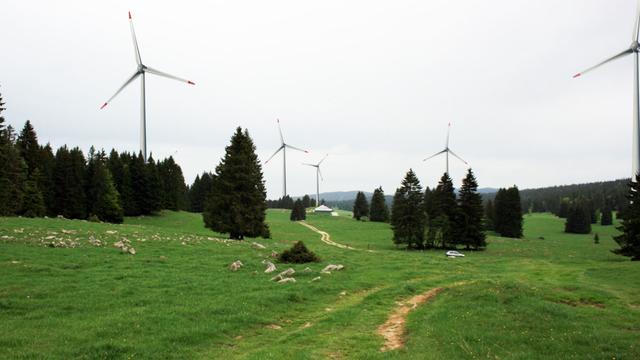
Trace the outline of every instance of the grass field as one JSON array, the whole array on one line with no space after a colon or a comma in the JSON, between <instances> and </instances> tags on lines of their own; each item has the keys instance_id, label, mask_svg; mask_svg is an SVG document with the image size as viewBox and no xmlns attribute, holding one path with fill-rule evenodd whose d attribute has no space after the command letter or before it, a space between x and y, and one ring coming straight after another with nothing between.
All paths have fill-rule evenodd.
<instances>
[{"instance_id":1,"label":"grass field","mask_svg":"<svg viewBox=\"0 0 640 360\"><path fill-rule=\"evenodd\" d=\"M310 216L306 222L330 234L332 241L357 248L349 251L322 243L318 234L288 219L288 211L270 210L267 217L274 238L254 240L268 247L265 251L251 248L252 240L225 243L222 236L204 228L199 214L166 212L159 216L127 219L122 226L58 219L0 218L0 358L38 358L122 359L129 358L244 358L253 359L380 358L438 359L481 358L512 359L640 359L640 265L612 254L614 227L593 226L602 243L593 244L593 235L564 235L562 220L543 213L525 217L525 239L516 240L490 236L487 252L469 253L462 259L447 259L442 251L410 252L394 249L388 224L357 222L345 216L331 217ZM306 265L295 265L297 284L271 283L261 263L273 250L281 251L300 239L323 259L321 263L309 265L314 272L304 272ZM376 333L399 301L436 287L446 288L437 297L408 314L406 347L381 354L383 338ZM135 256L122 254L111 245L124 237L129 239L138 252ZM311 282L328 263L345 265L346 269ZM42 244L60 238L76 248L51 248ZM237 272L230 272L226 266L238 259L246 265ZM109 244L98 248L87 241L92 236ZM281 271L290 266L276 264Z\"/></svg>"}]
</instances>

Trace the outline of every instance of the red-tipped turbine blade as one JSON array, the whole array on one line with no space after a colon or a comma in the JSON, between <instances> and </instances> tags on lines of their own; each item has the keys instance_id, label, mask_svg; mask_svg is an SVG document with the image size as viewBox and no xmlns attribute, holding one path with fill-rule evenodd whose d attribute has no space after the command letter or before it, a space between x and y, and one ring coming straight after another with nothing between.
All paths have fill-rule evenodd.
<instances>
[{"instance_id":1,"label":"red-tipped turbine blade","mask_svg":"<svg viewBox=\"0 0 640 360\"><path fill-rule=\"evenodd\" d=\"M578 73L574 75L573 78L576 78L581 76L582 74L583 73Z\"/></svg>"},{"instance_id":2,"label":"red-tipped turbine blade","mask_svg":"<svg viewBox=\"0 0 640 360\"><path fill-rule=\"evenodd\" d=\"M188 84L195 85L195 83L191 81L187 81Z\"/></svg>"},{"instance_id":3,"label":"red-tipped turbine blade","mask_svg":"<svg viewBox=\"0 0 640 360\"><path fill-rule=\"evenodd\" d=\"M106 107L108 103L106 102L99 108L102 109Z\"/></svg>"},{"instance_id":4,"label":"red-tipped turbine blade","mask_svg":"<svg viewBox=\"0 0 640 360\"><path fill-rule=\"evenodd\" d=\"M128 18L131 19L132 19L132 16L130 10L128 13Z\"/></svg>"}]
</instances>

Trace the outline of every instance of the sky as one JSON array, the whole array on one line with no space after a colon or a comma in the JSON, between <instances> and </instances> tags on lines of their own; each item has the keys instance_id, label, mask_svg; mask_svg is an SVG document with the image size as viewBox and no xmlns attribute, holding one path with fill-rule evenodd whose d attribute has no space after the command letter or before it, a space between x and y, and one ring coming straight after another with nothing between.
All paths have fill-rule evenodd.
<instances>
[{"instance_id":1,"label":"sky","mask_svg":"<svg viewBox=\"0 0 640 360\"><path fill-rule=\"evenodd\" d=\"M0 91L8 109L3 114L8 123L19 129L31 119L41 143L97 148L139 151L140 81L131 84L103 110L98 109L136 69L127 12L132 12L143 64L196 82L196 87L151 75L147 77L147 144L155 159L172 155L181 166L188 184L200 173L215 169L236 127L247 128L263 161L280 146L276 119L280 119L286 143L310 150L309 154L287 151L288 194L315 193L315 169L301 164L328 156L322 166L321 191L372 190L380 185L391 195L411 167L425 186L434 186L446 168L444 157L422 160L444 148L448 122L451 126L450 148L470 164L481 187L517 186L527 188L615 179L631 176L632 91L633 61L630 56L575 80L572 75L629 47L636 9L635 0L547 0L315 1L285 0L261 1L70 1L0 0ZM263 167L269 199L282 196L282 158L278 155ZM452 158L449 172L458 187L468 166Z\"/></svg>"}]
</instances>

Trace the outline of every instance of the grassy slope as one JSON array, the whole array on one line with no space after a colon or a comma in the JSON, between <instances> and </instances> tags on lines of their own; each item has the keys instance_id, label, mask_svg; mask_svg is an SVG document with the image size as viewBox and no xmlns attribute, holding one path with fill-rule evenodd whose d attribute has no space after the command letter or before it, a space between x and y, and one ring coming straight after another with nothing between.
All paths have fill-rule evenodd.
<instances>
[{"instance_id":1,"label":"grassy slope","mask_svg":"<svg viewBox=\"0 0 640 360\"><path fill-rule=\"evenodd\" d=\"M394 250L388 225L356 222L346 217L310 216L307 222L331 234L332 240L363 250L343 250L320 243L318 234L288 220L288 212L275 210L268 213L273 239L257 241L268 246L268 250L254 250L248 242L225 244L211 239L219 236L203 228L200 215L167 212L162 216L130 219L118 226L67 220L0 218L0 349L0 357L105 358L133 357L178 358L321 358L325 357L374 358L464 358L487 357L512 358L640 358L637 342L640 333L640 266L608 252L616 246L610 237L615 228L595 226L602 243L594 246L591 235L569 235L562 233L562 221L547 214L527 217L524 241L491 237L488 250L455 260L446 259L441 252L409 252ZM380 355L381 339L374 330L385 321L396 301L437 286L451 286L431 302L409 314L407 348ZM261 262L272 250L280 251L300 239L323 258L321 263L310 265L314 273L303 273L304 265L295 265L297 283L284 285L269 282ZM112 243L122 236L129 238L139 252L136 256L120 255L114 247L98 248L87 243L89 234ZM46 236L79 239L80 249L44 248L39 241ZM343 263L348 269L310 282L327 263ZM246 266L236 273L229 272L225 266L239 258ZM61 229L76 230L77 234L61 234ZM271 323L283 327L278 330L267 328Z\"/></svg>"}]
</instances>

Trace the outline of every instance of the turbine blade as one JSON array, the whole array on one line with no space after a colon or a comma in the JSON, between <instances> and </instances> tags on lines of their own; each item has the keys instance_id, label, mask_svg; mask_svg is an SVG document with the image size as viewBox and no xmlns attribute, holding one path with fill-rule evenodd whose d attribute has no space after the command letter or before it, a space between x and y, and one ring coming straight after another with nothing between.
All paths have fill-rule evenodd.
<instances>
[{"instance_id":1,"label":"turbine blade","mask_svg":"<svg viewBox=\"0 0 640 360\"><path fill-rule=\"evenodd\" d=\"M460 160L464 163L468 165L468 163L460 157L453 152L454 151L448 150L449 153Z\"/></svg>"},{"instance_id":2,"label":"turbine blade","mask_svg":"<svg viewBox=\"0 0 640 360\"><path fill-rule=\"evenodd\" d=\"M318 166L322 164L322 163L328 156L328 154L326 154L324 158L317 164Z\"/></svg>"},{"instance_id":3,"label":"turbine blade","mask_svg":"<svg viewBox=\"0 0 640 360\"><path fill-rule=\"evenodd\" d=\"M195 85L195 83L189 80L188 80L171 75L149 67L145 67L144 71L152 74L172 79L192 85Z\"/></svg>"},{"instance_id":4,"label":"turbine blade","mask_svg":"<svg viewBox=\"0 0 640 360\"><path fill-rule=\"evenodd\" d=\"M322 173L319 167L317 169L318 173L320 176L321 181L324 181Z\"/></svg>"},{"instance_id":5,"label":"turbine blade","mask_svg":"<svg viewBox=\"0 0 640 360\"><path fill-rule=\"evenodd\" d=\"M299 148L286 144L282 145L285 146L294 150L300 151L303 152L308 153L308 151L303 149Z\"/></svg>"},{"instance_id":6,"label":"turbine blade","mask_svg":"<svg viewBox=\"0 0 640 360\"><path fill-rule=\"evenodd\" d=\"M137 77L142 73L136 72L127 80L125 82L115 93L115 94L108 99L101 107L101 109L102 109L107 106L107 104L113 100L119 93Z\"/></svg>"},{"instance_id":7,"label":"turbine blade","mask_svg":"<svg viewBox=\"0 0 640 360\"><path fill-rule=\"evenodd\" d=\"M310 166L313 167L317 167L317 165L313 164L306 163L302 163L302 165Z\"/></svg>"},{"instance_id":8,"label":"turbine blade","mask_svg":"<svg viewBox=\"0 0 640 360\"><path fill-rule=\"evenodd\" d=\"M429 157L424 159L423 161L426 161L432 158L444 153L448 151L446 148L445 150L443 150Z\"/></svg>"},{"instance_id":9,"label":"turbine blade","mask_svg":"<svg viewBox=\"0 0 640 360\"><path fill-rule=\"evenodd\" d=\"M278 128L281 141L281 144L284 145L283 135L282 133L279 119L277 119Z\"/></svg>"},{"instance_id":10,"label":"turbine blade","mask_svg":"<svg viewBox=\"0 0 640 360\"><path fill-rule=\"evenodd\" d=\"M444 147L448 148L449 144L449 140L450 134L451 123L449 123L448 126L446 142L446 146Z\"/></svg>"},{"instance_id":11,"label":"turbine blade","mask_svg":"<svg viewBox=\"0 0 640 360\"><path fill-rule=\"evenodd\" d=\"M615 60L629 54L633 53L633 49L629 48L612 57L601 62L573 76L573 78L576 78L581 76L605 64Z\"/></svg>"},{"instance_id":12,"label":"turbine blade","mask_svg":"<svg viewBox=\"0 0 640 360\"><path fill-rule=\"evenodd\" d=\"M142 65L140 53L134 28L131 12L129 11L128 15L129 17L130 28L134 47L134 53L137 65Z\"/></svg>"},{"instance_id":13,"label":"turbine blade","mask_svg":"<svg viewBox=\"0 0 640 360\"><path fill-rule=\"evenodd\" d=\"M264 163L266 164L279 152L285 147L283 146L279 147Z\"/></svg>"}]
</instances>

